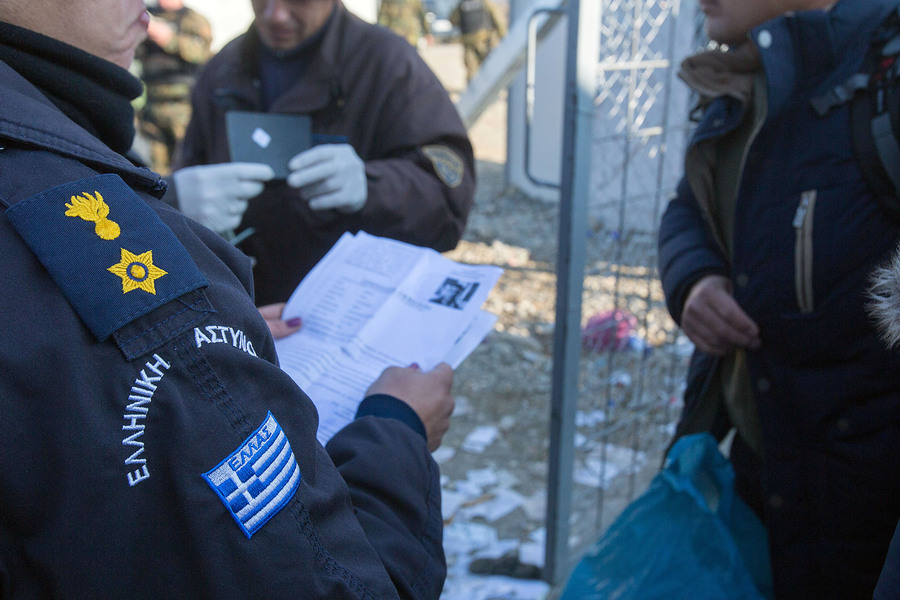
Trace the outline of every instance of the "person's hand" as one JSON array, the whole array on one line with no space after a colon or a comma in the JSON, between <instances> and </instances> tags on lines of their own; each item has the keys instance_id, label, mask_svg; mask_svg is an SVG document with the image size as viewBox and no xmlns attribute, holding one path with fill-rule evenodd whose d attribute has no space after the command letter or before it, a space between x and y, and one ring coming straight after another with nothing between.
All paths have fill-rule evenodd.
<instances>
[{"instance_id":1,"label":"person's hand","mask_svg":"<svg viewBox=\"0 0 900 600\"><path fill-rule=\"evenodd\" d=\"M443 437L450 425L450 417L455 407L454 400L450 392L453 378L453 370L447 363L440 363L432 371L424 372L417 367L390 367L384 370L377 380L367 390L366 395L379 394L388 394L406 402L416 413L425 425L429 450L433 453L440 445Z\"/></svg>"},{"instance_id":2,"label":"person's hand","mask_svg":"<svg viewBox=\"0 0 900 600\"><path fill-rule=\"evenodd\" d=\"M286 321L282 320L282 313L286 303L277 303L262 306L258 309L268 325L270 331L275 339L280 339L299 331L302 325L302 320L298 317L290 319Z\"/></svg>"},{"instance_id":3,"label":"person's hand","mask_svg":"<svg viewBox=\"0 0 900 600\"><path fill-rule=\"evenodd\" d=\"M239 225L248 205L248 199L258 195L264 188L264 182L272 179L276 175L270 166L260 163L224 163L187 167L176 171L173 176L179 203L182 213L218 233L222 233L233 230Z\"/></svg>"},{"instance_id":4,"label":"person's hand","mask_svg":"<svg viewBox=\"0 0 900 600\"><path fill-rule=\"evenodd\" d=\"M309 203L309 207L314 210L336 209L346 213L356 212L362 209L367 199L367 181L365 171L365 164L350 144L324 144L312 148L294 156L288 163L289 174L287 178L288 185L299 189L301 196Z\"/></svg>"},{"instance_id":5,"label":"person's hand","mask_svg":"<svg viewBox=\"0 0 900 600\"><path fill-rule=\"evenodd\" d=\"M758 327L732 297L730 281L725 277L718 275L709 275L696 282L689 293L684 306L681 322L683 330L699 350L716 355L723 355L738 347L755 349L760 346L759 331Z\"/></svg>"}]
</instances>

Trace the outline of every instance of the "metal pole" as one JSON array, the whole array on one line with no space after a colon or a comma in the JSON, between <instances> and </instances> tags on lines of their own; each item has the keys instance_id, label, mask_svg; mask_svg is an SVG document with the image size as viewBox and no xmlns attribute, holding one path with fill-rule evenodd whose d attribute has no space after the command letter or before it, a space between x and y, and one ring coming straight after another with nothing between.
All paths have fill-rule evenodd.
<instances>
[{"instance_id":1,"label":"metal pole","mask_svg":"<svg viewBox=\"0 0 900 600\"><path fill-rule=\"evenodd\" d=\"M569 519L571 507L575 422L579 380L581 314L590 177L593 104L596 88L596 71L599 55L600 0L569 0L563 155L563 169L561 183L557 298L550 424L550 452L548 470L547 526L545 579L553 585L562 582L570 570L569 549Z\"/></svg>"}]
</instances>

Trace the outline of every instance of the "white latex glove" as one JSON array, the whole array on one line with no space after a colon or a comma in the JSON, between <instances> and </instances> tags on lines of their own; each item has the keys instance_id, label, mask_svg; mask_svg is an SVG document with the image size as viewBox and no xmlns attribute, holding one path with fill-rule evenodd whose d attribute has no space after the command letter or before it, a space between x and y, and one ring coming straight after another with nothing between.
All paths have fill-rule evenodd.
<instances>
[{"instance_id":1,"label":"white latex glove","mask_svg":"<svg viewBox=\"0 0 900 600\"><path fill-rule=\"evenodd\" d=\"M264 182L272 179L276 175L270 166L260 163L242 163L238 162L188 167L176 171L173 176L180 208L184 214L220 234L237 228L248 205L247 200L259 194L264 188Z\"/></svg>"},{"instance_id":2,"label":"white latex glove","mask_svg":"<svg viewBox=\"0 0 900 600\"><path fill-rule=\"evenodd\" d=\"M362 209L367 199L367 183L364 164L350 144L325 144L312 148L294 156L288 163L289 174L287 178L288 185L299 189L301 196L308 201L310 208L314 210L337 209L346 213L356 212Z\"/></svg>"}]
</instances>

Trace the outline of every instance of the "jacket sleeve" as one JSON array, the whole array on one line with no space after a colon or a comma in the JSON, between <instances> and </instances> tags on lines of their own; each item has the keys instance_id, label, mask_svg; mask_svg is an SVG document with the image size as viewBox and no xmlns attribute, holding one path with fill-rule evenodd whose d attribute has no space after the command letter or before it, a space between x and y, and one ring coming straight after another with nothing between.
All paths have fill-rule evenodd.
<instances>
[{"instance_id":1,"label":"jacket sleeve","mask_svg":"<svg viewBox=\"0 0 900 600\"><path fill-rule=\"evenodd\" d=\"M423 435L410 425L396 418L385 418L371 415L358 418L335 435L326 446L328 452L348 486L357 517L369 541L381 559L402 599L438 599L447 573L442 545L441 493L438 467L429 452Z\"/></svg>"},{"instance_id":2,"label":"jacket sleeve","mask_svg":"<svg viewBox=\"0 0 900 600\"><path fill-rule=\"evenodd\" d=\"M355 215L360 227L371 233L445 251L453 249L461 238L474 198L476 178L474 152L464 126L444 87L417 55L406 58L404 67L390 70L383 66L383 77L394 78L381 109L377 126L371 137L373 145L362 157L366 162L366 173L368 181L368 200L363 209ZM410 47L405 52L415 52Z\"/></svg>"},{"instance_id":3,"label":"jacket sleeve","mask_svg":"<svg viewBox=\"0 0 900 600\"><path fill-rule=\"evenodd\" d=\"M680 324L685 299L693 284L705 275L718 274L728 276L729 270L727 261L721 253L710 232L695 198L685 178L678 185L676 194L667 207L663 215L660 227L658 242L658 251L660 276L669 312L675 321Z\"/></svg>"}]
</instances>

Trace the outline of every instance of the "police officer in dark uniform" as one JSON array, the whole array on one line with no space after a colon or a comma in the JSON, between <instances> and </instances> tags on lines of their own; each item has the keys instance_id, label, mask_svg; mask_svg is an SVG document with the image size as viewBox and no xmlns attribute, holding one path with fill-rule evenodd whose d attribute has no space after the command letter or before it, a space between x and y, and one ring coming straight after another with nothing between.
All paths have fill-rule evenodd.
<instances>
[{"instance_id":1,"label":"police officer in dark uniform","mask_svg":"<svg viewBox=\"0 0 900 600\"><path fill-rule=\"evenodd\" d=\"M438 447L452 411L452 372L445 364L426 374L411 368L390 368L371 387L354 421L330 440L327 450L316 442L317 415L313 404L278 366L272 338L253 300L249 260L220 237L160 202L166 186L159 176L124 159L134 134L132 102L142 86L126 69L150 22L141 0L5 0L0 6L0 247L4 267L0 279L0 575L1 598L439 598L444 578L439 473L429 451Z\"/></svg>"}]
</instances>

